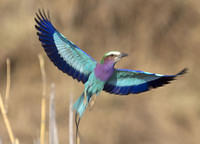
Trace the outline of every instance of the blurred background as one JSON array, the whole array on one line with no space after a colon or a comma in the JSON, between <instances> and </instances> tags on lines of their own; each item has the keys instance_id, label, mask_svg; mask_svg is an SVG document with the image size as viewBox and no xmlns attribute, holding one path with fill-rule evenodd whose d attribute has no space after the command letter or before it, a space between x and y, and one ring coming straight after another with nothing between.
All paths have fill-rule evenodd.
<instances>
[{"instance_id":1,"label":"blurred background","mask_svg":"<svg viewBox=\"0 0 200 144\"><path fill-rule=\"evenodd\" d=\"M36 34L34 18L38 8L49 9L52 22L59 31L94 58L99 61L105 52L113 50L117 50L128 53L130 55L115 66L117 67L133 69L165 74L174 74L185 67L189 68L189 72L169 85L137 95L122 96L118 96L102 92L97 98L96 104L92 111L87 111L82 120L80 126L80 130L82 143L93 144L190 144L199 144L200 124L200 79L199 75L200 69L200 62L199 58L200 54L200 0L122 0L56 0L0 0L0 91L5 96L6 74L6 58L11 58L11 92L9 101L8 114L15 136L18 137L21 144L32 144L33 140L38 138L40 134L40 109L42 93L42 86L40 69L38 59L38 53L42 53L45 57L48 86L48 90L53 81L56 86L56 118L58 125L58 131L60 143L68 143L68 118L69 96L73 95L74 101L79 97L83 90L83 85L60 71L53 65L45 54L41 45L37 38ZM0 137L4 143L9 143L9 139L1 114L0 116Z\"/></svg>"}]
</instances>

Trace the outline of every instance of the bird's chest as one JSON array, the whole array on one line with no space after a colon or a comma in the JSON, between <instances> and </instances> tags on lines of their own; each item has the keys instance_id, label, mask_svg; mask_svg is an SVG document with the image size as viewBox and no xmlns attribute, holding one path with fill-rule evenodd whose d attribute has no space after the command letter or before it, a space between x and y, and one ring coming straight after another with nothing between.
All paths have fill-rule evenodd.
<instances>
[{"instance_id":1,"label":"bird's chest","mask_svg":"<svg viewBox=\"0 0 200 144\"><path fill-rule=\"evenodd\" d=\"M92 95L96 93L97 95L104 87L105 81L102 81L96 77L94 71L89 77L89 78L85 85L85 90L86 88L87 92L91 93Z\"/></svg>"},{"instance_id":2,"label":"bird's chest","mask_svg":"<svg viewBox=\"0 0 200 144\"><path fill-rule=\"evenodd\" d=\"M95 69L94 68L94 73L97 79L101 80L102 81L107 81L112 75L114 71L113 67L111 66L103 65L99 64L98 66L98 63Z\"/></svg>"}]
</instances>

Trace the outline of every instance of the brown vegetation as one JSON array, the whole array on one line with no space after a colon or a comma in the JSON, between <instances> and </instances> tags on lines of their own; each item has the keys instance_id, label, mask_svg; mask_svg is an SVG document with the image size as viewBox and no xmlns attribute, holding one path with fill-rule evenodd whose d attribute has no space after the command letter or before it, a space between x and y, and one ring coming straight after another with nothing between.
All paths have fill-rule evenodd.
<instances>
[{"instance_id":1,"label":"brown vegetation","mask_svg":"<svg viewBox=\"0 0 200 144\"><path fill-rule=\"evenodd\" d=\"M0 0L0 41L1 45L0 52L0 90L5 97L6 73L6 59L8 56L11 60L11 89L8 104L8 116L15 135L19 140L21 144L31 143L40 136L40 116L42 84L39 64L37 55L40 51L45 55L36 35L35 24L34 20L35 12L40 8L48 9L51 15L51 19L56 28L77 45L97 60L99 60L105 52L112 50L117 50L129 53L129 57L120 62L116 67L128 68L158 73L170 74L174 74L184 67L189 67L189 73L168 85L139 95L131 95L123 97L113 95L103 92L97 98L97 102L94 109L90 112L87 112L83 118L80 127L82 143L110 144L198 144L200 140L199 134L200 132L200 76L199 78L200 66L199 55L200 35L200 2L197 0L190 1L174 0L169 1L163 0L104 0L62 0L58 1L36 0ZM61 72L51 63L49 59L45 56L48 94L51 81L56 84L56 93L55 102L59 137L60 144L68 142L68 114L69 96L73 95L75 100L81 93L84 86ZM9 138L2 118L0 115L0 133L3 143L9 143Z\"/></svg>"}]
</instances>

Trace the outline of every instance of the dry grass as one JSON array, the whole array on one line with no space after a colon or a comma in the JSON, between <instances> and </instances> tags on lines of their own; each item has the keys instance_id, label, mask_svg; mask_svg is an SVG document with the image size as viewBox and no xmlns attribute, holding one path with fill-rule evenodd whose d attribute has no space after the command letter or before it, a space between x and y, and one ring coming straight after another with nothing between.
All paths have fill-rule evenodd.
<instances>
[{"instance_id":1,"label":"dry grass","mask_svg":"<svg viewBox=\"0 0 200 144\"><path fill-rule=\"evenodd\" d=\"M10 97L8 102L9 108L8 116L15 135L19 139L21 144L32 143L33 139L40 137L40 124L41 118L40 114L41 94L42 89L41 82L41 73L38 65L37 54L43 50L35 34L34 23L33 17L38 8L49 9L52 21L56 28L95 59L99 60L104 53L111 50L118 50L129 53L129 57L118 64L117 67L128 68L160 73L172 74L185 67L189 67L189 73L175 81L169 85L137 96L133 95L126 97L120 97L108 94L103 92L97 99L94 110L86 113L81 122L80 128L82 143L111 144L131 143L144 144L189 144L198 144L200 140L199 136L200 130L200 99L199 95L200 79L199 75L200 69L199 55L200 51L199 47L200 43L199 37L200 27L200 2L196 0L191 1L187 0L183 1L177 0L168 1L164 0L149 1L145 0L124 0L123 2L119 0L111 1L89 0L84 1L78 0L43 1L23 0L19 1L15 0L0 0L0 14L1 18L0 37L1 46L0 59L0 87L2 95L5 96L6 79L6 58L11 57L11 85ZM46 67L46 72L48 76L47 85L55 81L55 86L56 96L55 101L59 138L59 143L65 143L69 141L68 122L68 114L69 94L73 95L75 100L81 93L83 89L83 85L78 83L58 70L45 55ZM2 117L0 117L0 136L4 144L10 142ZM51 88L47 86L47 94Z\"/></svg>"},{"instance_id":2,"label":"dry grass","mask_svg":"<svg viewBox=\"0 0 200 144\"><path fill-rule=\"evenodd\" d=\"M42 96L41 101L42 99L41 106L41 119L40 138L40 143L39 141L35 141L34 143L38 144L43 144L47 143L45 140L47 135L46 132L46 123L47 125L46 116L46 103L47 99L46 90L46 76L44 59L42 55L40 53L38 56L39 60L42 78ZM11 127L10 122L8 118L6 108L8 108L8 105L4 106L8 103L8 101L10 90L10 80L11 82L10 75L10 61L8 58L6 62L7 66L7 83L6 87L5 104L3 103L3 99L1 93L0 94L0 108L1 112L4 122L6 128L8 133L8 135L12 144L19 144L19 140L14 136L13 131ZM48 143L51 144L59 144L58 132L57 131L56 117L54 101L55 95L55 84L51 84L50 100L49 105L49 136L48 134L49 139ZM72 101L71 101L69 109L70 113L69 119L70 133L70 141L69 139L70 144L73 144L73 118L72 105ZM0 143L2 143L1 139L0 138Z\"/></svg>"},{"instance_id":3,"label":"dry grass","mask_svg":"<svg viewBox=\"0 0 200 144\"><path fill-rule=\"evenodd\" d=\"M74 140L73 127L74 123L73 118L73 95L70 95L69 108L69 144L74 144Z\"/></svg>"},{"instance_id":4,"label":"dry grass","mask_svg":"<svg viewBox=\"0 0 200 144\"><path fill-rule=\"evenodd\" d=\"M14 134L13 133L10 123L6 114L5 105L4 107L3 100L1 94L0 95L0 107L3 119L8 132L9 137L12 144L16 143L15 142Z\"/></svg>"},{"instance_id":5,"label":"dry grass","mask_svg":"<svg viewBox=\"0 0 200 144\"><path fill-rule=\"evenodd\" d=\"M6 86L5 101L4 101L6 112L8 109L8 101L10 93L11 78L10 77L11 73L10 75L10 59L8 58L6 59L7 71L7 78L6 83L7 81Z\"/></svg>"},{"instance_id":6,"label":"dry grass","mask_svg":"<svg viewBox=\"0 0 200 144\"><path fill-rule=\"evenodd\" d=\"M46 123L46 76L44 64L44 59L42 55L40 54L38 55L40 66L42 78L42 93L41 108L41 123L40 138L40 144L45 144L45 139Z\"/></svg>"},{"instance_id":7,"label":"dry grass","mask_svg":"<svg viewBox=\"0 0 200 144\"><path fill-rule=\"evenodd\" d=\"M4 122L6 128L8 133L9 139L10 137L10 142L13 144L19 144L19 140L16 138L15 138L10 122L7 115L8 107L8 101L10 90L11 79L10 76L10 60L8 57L6 61L7 70L7 74L6 89L5 100L4 102L6 103L3 103L3 99L1 93L0 94L0 108L1 112Z\"/></svg>"},{"instance_id":8,"label":"dry grass","mask_svg":"<svg viewBox=\"0 0 200 144\"><path fill-rule=\"evenodd\" d=\"M55 93L55 84L51 84L51 89L52 89L50 94L50 98L49 111L49 144L59 144L58 134L57 131L56 116L54 103Z\"/></svg>"}]
</instances>

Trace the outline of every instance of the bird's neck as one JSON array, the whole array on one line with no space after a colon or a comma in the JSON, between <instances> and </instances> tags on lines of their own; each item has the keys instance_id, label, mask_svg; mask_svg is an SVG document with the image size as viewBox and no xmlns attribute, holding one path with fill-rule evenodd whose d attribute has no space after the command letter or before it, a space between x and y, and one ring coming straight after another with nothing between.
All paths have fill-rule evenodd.
<instances>
[{"instance_id":1,"label":"bird's neck","mask_svg":"<svg viewBox=\"0 0 200 144\"><path fill-rule=\"evenodd\" d=\"M107 81L112 75L114 71L114 64L116 63L109 61L111 62L105 62L102 64L97 63L96 67L95 68L95 76L102 81Z\"/></svg>"}]
</instances>

